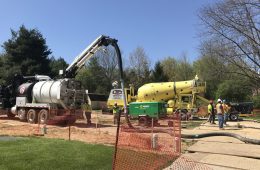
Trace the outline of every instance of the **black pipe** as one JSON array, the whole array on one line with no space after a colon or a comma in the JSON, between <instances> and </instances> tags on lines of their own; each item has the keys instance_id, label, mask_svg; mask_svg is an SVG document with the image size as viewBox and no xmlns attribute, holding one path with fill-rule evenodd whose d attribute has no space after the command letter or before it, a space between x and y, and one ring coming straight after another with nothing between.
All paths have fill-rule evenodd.
<instances>
[{"instance_id":1,"label":"black pipe","mask_svg":"<svg viewBox=\"0 0 260 170\"><path fill-rule=\"evenodd\" d=\"M128 118L127 105L126 107L125 97L126 97L124 93L124 80L123 67L121 54L120 49L117 43L117 40L106 37L107 43L107 44L111 44L115 49L117 55L117 59L119 68L120 78L121 84L124 97L124 111L126 119L126 121L130 127L132 126ZM116 165L117 154L118 142L119 136L120 122L121 112L118 113L117 122L117 127L116 136L115 149L114 154L113 165L112 169L114 170Z\"/></svg>"},{"instance_id":2,"label":"black pipe","mask_svg":"<svg viewBox=\"0 0 260 170\"><path fill-rule=\"evenodd\" d=\"M117 40L113 39L109 39L109 40L111 44L115 49L117 56L119 69L120 75L120 80L122 85L124 84L124 80L123 67L121 54L120 49L117 43ZM125 119L129 127L133 128L132 124L130 122L128 114L127 106L125 106L124 107L124 113ZM121 111L119 114L119 117L121 117ZM122 88L123 94L124 92L124 88ZM123 104L125 105L125 103Z\"/></svg>"},{"instance_id":3,"label":"black pipe","mask_svg":"<svg viewBox=\"0 0 260 170\"><path fill-rule=\"evenodd\" d=\"M235 138L243 142L258 145L260 145L260 140L256 139L247 138L237 134L225 132L209 132L211 133L193 134L181 134L181 138L192 139L196 139L208 137L217 136L226 136ZM129 132L146 133L151 133L151 129L144 129L134 128L130 128L128 129L124 129L125 132ZM153 132L156 133L166 133L172 136L174 136L172 130L160 129L154 129Z\"/></svg>"},{"instance_id":4,"label":"black pipe","mask_svg":"<svg viewBox=\"0 0 260 170\"><path fill-rule=\"evenodd\" d=\"M207 137L216 136L226 136L235 138L243 142L253 144L260 145L260 140L256 139L253 139L247 138L237 134L225 132L210 132L210 133L194 134L182 134L181 137L184 138L191 139L195 139Z\"/></svg>"}]
</instances>

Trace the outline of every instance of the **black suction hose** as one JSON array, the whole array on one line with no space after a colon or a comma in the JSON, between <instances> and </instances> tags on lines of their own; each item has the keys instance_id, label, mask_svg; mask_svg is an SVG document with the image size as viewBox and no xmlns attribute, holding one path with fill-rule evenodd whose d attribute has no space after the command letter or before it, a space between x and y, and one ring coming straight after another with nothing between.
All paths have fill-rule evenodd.
<instances>
[{"instance_id":1,"label":"black suction hose","mask_svg":"<svg viewBox=\"0 0 260 170\"><path fill-rule=\"evenodd\" d=\"M126 97L124 93L124 80L123 67L121 53L119 47L117 43L117 40L113 39L111 43L111 44L115 49L117 55L119 70L120 75L120 79L124 97L124 100L126 100L125 97ZM133 128L132 124L131 124L129 119L128 112L126 104L126 101L124 101L124 115L127 123L129 127ZM121 112L119 112L119 116L117 117L119 117L117 122L120 122Z\"/></svg>"},{"instance_id":2,"label":"black suction hose","mask_svg":"<svg viewBox=\"0 0 260 170\"><path fill-rule=\"evenodd\" d=\"M253 139L245 137L242 136L234 133L222 132L209 132L211 133L193 134L181 134L181 138L188 139L196 139L208 137L217 136L226 136L235 138L243 142L258 145L260 145L260 140L256 139ZM125 129L122 131L129 132L146 133L151 133L151 129L147 129L131 128L133 129L128 128L130 129ZM153 132L156 133L166 133L172 136L174 136L174 133L173 135L172 130L160 129L154 129Z\"/></svg>"},{"instance_id":3,"label":"black suction hose","mask_svg":"<svg viewBox=\"0 0 260 170\"><path fill-rule=\"evenodd\" d=\"M128 115L126 103L126 97L124 93L124 82L123 67L121 53L119 47L117 43L117 40L113 39L108 39L108 41L112 41L110 43L115 49L117 56L118 63L120 76L121 85L122 91L123 89L124 106L124 111L127 123L129 127L133 127L132 126L128 118ZM120 123L121 112L119 112L119 115L117 117L117 125L116 138L115 149L113 163L113 170L115 169L116 161L115 163L117 156L117 148L119 135Z\"/></svg>"},{"instance_id":4,"label":"black suction hose","mask_svg":"<svg viewBox=\"0 0 260 170\"><path fill-rule=\"evenodd\" d=\"M210 132L210 133L194 134L182 134L181 137L184 138L191 139L195 139L207 137L216 136L226 136L235 138L243 142L253 144L260 145L260 140L247 138L237 134L225 132Z\"/></svg>"}]
</instances>

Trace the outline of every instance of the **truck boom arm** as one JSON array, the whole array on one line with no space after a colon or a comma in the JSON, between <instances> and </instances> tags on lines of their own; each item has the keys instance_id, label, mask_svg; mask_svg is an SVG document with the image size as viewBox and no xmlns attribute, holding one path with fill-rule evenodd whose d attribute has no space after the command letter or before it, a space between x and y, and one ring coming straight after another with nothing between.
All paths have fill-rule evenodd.
<instances>
[{"instance_id":1,"label":"truck boom arm","mask_svg":"<svg viewBox=\"0 0 260 170\"><path fill-rule=\"evenodd\" d=\"M86 61L90 59L100 48L100 47L105 46L112 45L115 49L117 53L117 55L121 55L117 44L117 40L115 39L113 39L107 36L101 35L95 40L83 51L78 55L70 65L66 68L65 72L64 77L69 78L74 78L79 69L84 65ZM121 56L120 57L121 59Z\"/></svg>"},{"instance_id":2,"label":"truck boom arm","mask_svg":"<svg viewBox=\"0 0 260 170\"><path fill-rule=\"evenodd\" d=\"M91 44L78 56L75 59L67 68L64 75L65 78L73 78L75 77L77 72L85 63L88 60L96 53L101 46L106 46L110 45L113 46L116 52L119 70L121 85L124 105L124 112L126 116L127 117L128 117L127 108L127 104L126 97L124 91L124 87L123 70L121 53L116 39L113 39L107 36L101 35ZM127 122L129 125L129 121L127 118Z\"/></svg>"}]
</instances>

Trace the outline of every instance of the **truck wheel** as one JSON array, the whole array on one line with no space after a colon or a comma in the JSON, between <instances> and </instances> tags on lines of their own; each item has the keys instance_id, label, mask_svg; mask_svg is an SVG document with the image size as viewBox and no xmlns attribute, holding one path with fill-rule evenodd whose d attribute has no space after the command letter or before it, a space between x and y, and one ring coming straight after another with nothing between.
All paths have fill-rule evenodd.
<instances>
[{"instance_id":1,"label":"truck wheel","mask_svg":"<svg viewBox=\"0 0 260 170\"><path fill-rule=\"evenodd\" d=\"M30 109L27 113L27 118L28 122L32 124L37 123L37 114L35 110L34 109Z\"/></svg>"},{"instance_id":2,"label":"truck wheel","mask_svg":"<svg viewBox=\"0 0 260 170\"><path fill-rule=\"evenodd\" d=\"M46 124L49 117L48 111L44 109L42 109L41 111L40 109L39 116L39 122L42 124Z\"/></svg>"},{"instance_id":3,"label":"truck wheel","mask_svg":"<svg viewBox=\"0 0 260 170\"><path fill-rule=\"evenodd\" d=\"M239 120L238 119L238 114L232 114L229 116L230 120L235 121Z\"/></svg>"},{"instance_id":4,"label":"truck wheel","mask_svg":"<svg viewBox=\"0 0 260 170\"><path fill-rule=\"evenodd\" d=\"M22 108L18 110L18 116L21 121L26 121L27 118L25 109L22 109Z\"/></svg>"},{"instance_id":5,"label":"truck wheel","mask_svg":"<svg viewBox=\"0 0 260 170\"><path fill-rule=\"evenodd\" d=\"M138 122L139 126L140 126L144 127L148 125L148 118L143 116L139 118Z\"/></svg>"},{"instance_id":6,"label":"truck wheel","mask_svg":"<svg viewBox=\"0 0 260 170\"><path fill-rule=\"evenodd\" d=\"M186 112L180 112L181 121L182 120L187 120L188 118L188 116Z\"/></svg>"}]
</instances>

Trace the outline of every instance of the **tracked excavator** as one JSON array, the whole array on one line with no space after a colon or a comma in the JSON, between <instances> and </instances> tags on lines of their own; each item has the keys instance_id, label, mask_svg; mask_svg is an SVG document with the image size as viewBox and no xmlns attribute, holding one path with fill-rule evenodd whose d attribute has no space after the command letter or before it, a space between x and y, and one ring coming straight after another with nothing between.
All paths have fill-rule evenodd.
<instances>
[{"instance_id":1,"label":"tracked excavator","mask_svg":"<svg viewBox=\"0 0 260 170\"><path fill-rule=\"evenodd\" d=\"M47 76L38 75L34 76L29 76L15 75L10 85L0 85L0 114L6 114L10 117L18 116L21 121L27 121L30 123L34 123L39 122L43 124L50 122L50 120L59 120L70 121L71 124L76 121L75 110L81 108L81 104L85 103L86 99L85 90L81 87L81 83L73 79L79 70L84 66L85 62L91 58L101 47L111 45L115 50L117 55L121 85L124 89L123 80L123 73L121 53L117 43L117 40L103 35L101 35L94 41L82 52L74 60L67 68L62 76L62 79L54 80Z\"/></svg>"}]
</instances>

